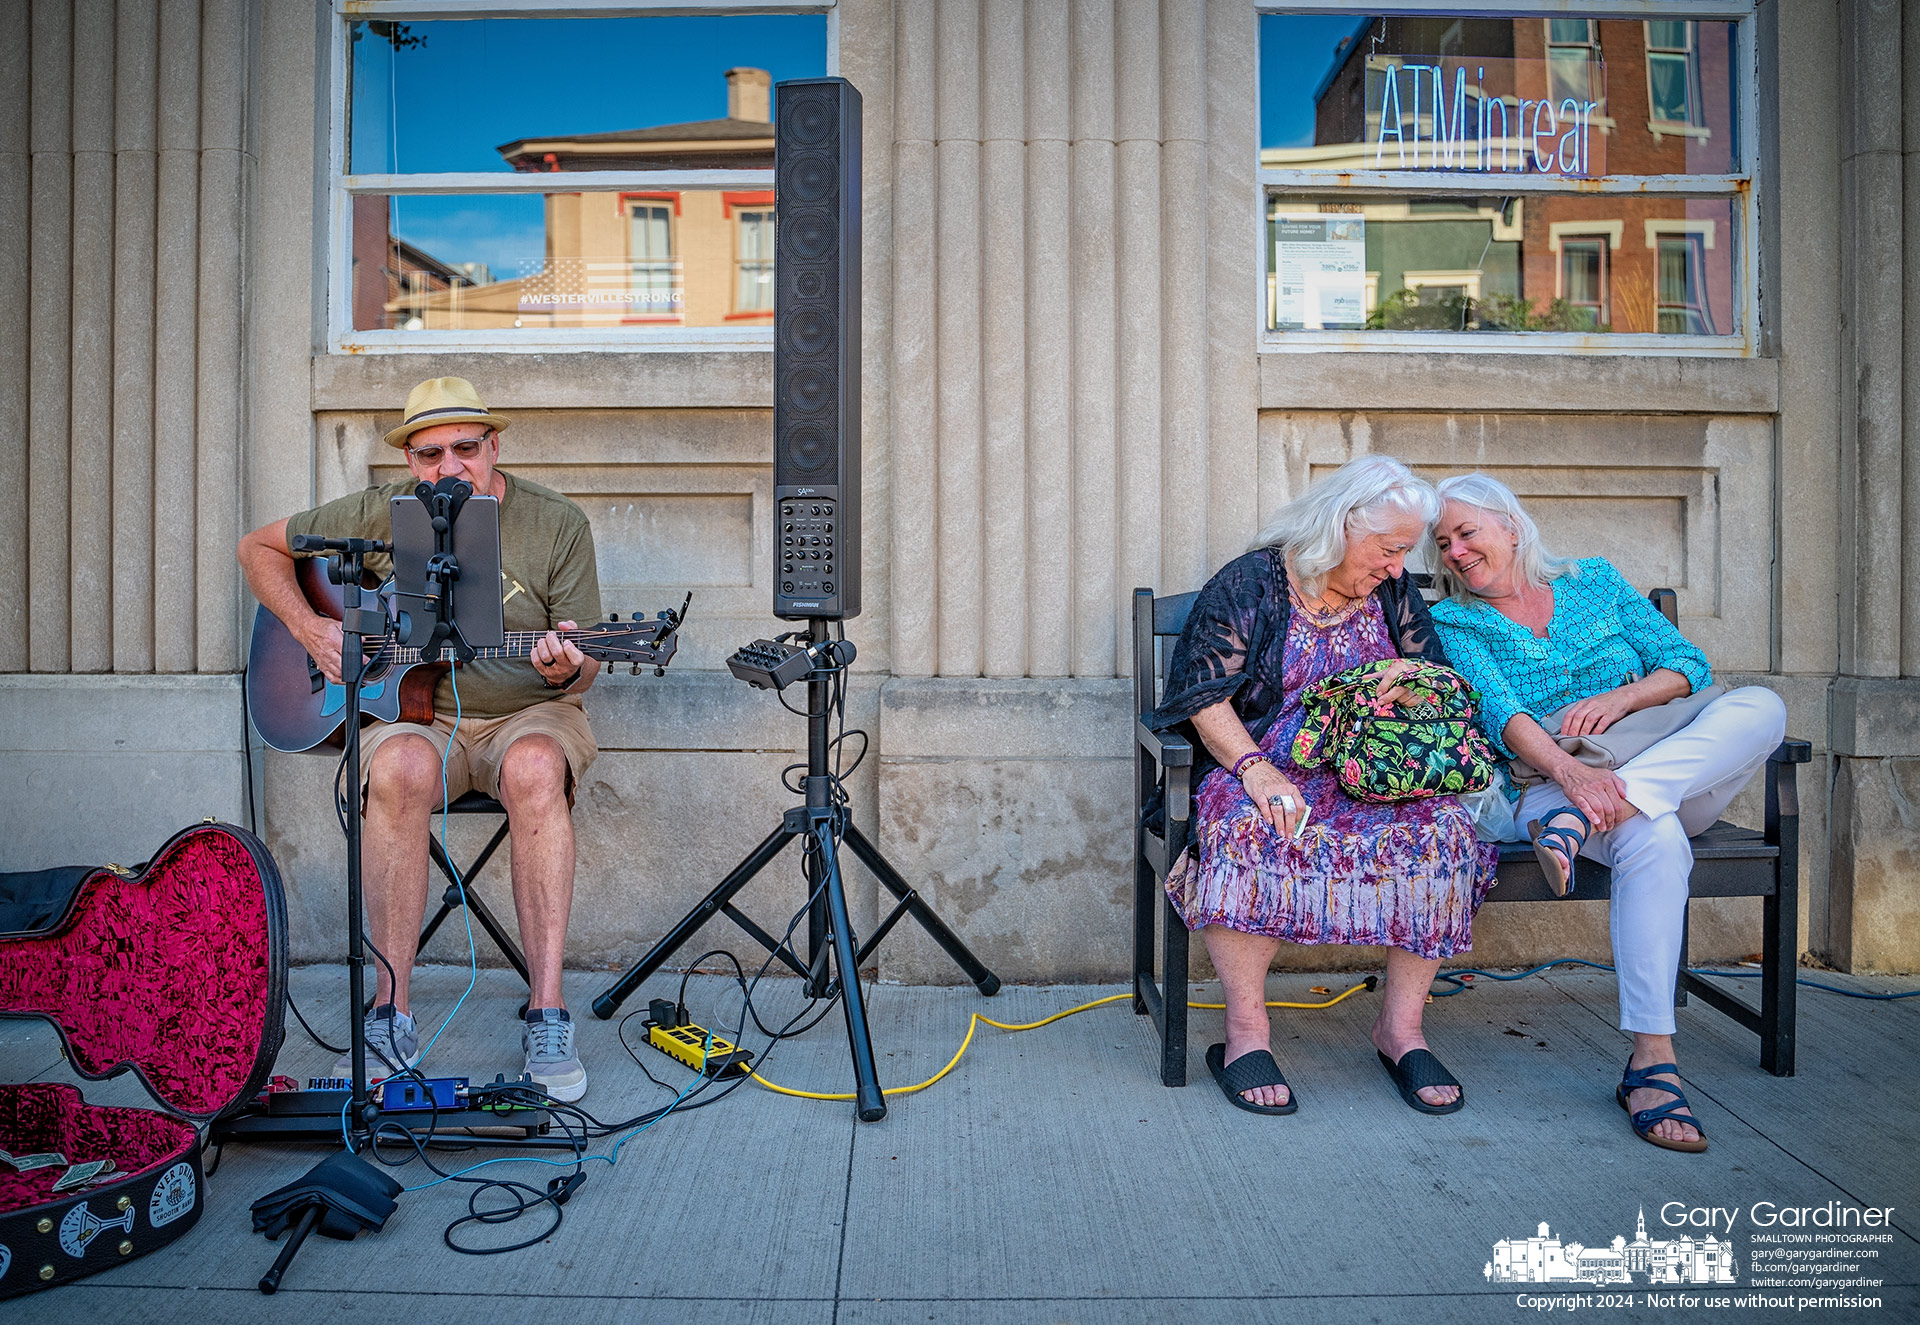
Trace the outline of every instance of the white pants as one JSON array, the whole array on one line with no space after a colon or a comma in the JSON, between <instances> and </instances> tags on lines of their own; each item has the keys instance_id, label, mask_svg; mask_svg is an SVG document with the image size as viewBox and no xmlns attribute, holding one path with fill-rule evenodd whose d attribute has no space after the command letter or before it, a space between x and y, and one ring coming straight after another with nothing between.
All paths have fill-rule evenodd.
<instances>
[{"instance_id":1,"label":"white pants","mask_svg":"<svg viewBox=\"0 0 1920 1325\"><path fill-rule=\"evenodd\" d=\"M1626 785L1625 799L1641 812L1610 831L1589 834L1580 854L1612 869L1611 940L1617 975L1621 1029L1633 1032L1671 1035L1675 1029L1674 994L1693 856L1688 838L1710 826L1785 737L1786 708L1774 691L1746 686L1715 699L1685 728L1653 746L1615 772ZM1519 825L1547 820L1571 803L1557 783L1529 788L1518 810Z\"/></svg>"}]
</instances>

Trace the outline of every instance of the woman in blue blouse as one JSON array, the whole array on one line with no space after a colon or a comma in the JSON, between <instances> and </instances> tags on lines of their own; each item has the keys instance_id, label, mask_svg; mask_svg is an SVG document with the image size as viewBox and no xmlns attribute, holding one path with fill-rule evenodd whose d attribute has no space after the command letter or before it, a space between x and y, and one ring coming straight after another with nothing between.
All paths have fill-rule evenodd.
<instances>
[{"instance_id":1,"label":"woman in blue blouse","mask_svg":"<svg viewBox=\"0 0 1920 1325\"><path fill-rule=\"evenodd\" d=\"M1712 684L1709 662L1607 560L1553 558L1510 488L1486 475L1470 473L1439 484L1444 510L1432 533L1436 580L1445 595L1431 612L1450 661L1480 689L1482 726L1503 754L1522 759L1550 779L1525 787L1515 818L1528 827L1550 882L1563 894L1573 889L1576 856L1591 858L1612 869L1611 935L1618 980L1621 1028L1633 1034L1633 1052L1616 1096L1640 1137L1664 1148L1701 1152L1707 1143L1681 1092L1673 1045L1674 995L1692 856L1688 838L1710 826L1781 741L1786 708L1772 690L1741 688L1714 698L1690 723L1614 771L1590 766L1563 752L1553 736L1601 734L1626 714L1696 693Z\"/></svg>"}]
</instances>

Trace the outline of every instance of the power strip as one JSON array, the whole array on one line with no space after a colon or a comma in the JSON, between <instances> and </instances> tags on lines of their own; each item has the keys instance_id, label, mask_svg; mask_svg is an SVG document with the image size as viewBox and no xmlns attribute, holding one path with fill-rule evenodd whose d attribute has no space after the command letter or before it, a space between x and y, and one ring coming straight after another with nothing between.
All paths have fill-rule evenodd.
<instances>
[{"instance_id":1,"label":"power strip","mask_svg":"<svg viewBox=\"0 0 1920 1325\"><path fill-rule=\"evenodd\" d=\"M664 1026L648 1020L648 1043L661 1052L706 1075L718 1078L744 1075L751 1071L752 1054L695 1024Z\"/></svg>"}]
</instances>

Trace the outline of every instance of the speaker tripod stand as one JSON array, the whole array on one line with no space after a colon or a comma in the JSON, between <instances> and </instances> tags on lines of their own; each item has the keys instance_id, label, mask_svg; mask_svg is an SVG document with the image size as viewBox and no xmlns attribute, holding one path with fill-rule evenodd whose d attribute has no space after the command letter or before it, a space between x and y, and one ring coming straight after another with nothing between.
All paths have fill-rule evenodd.
<instances>
[{"instance_id":1,"label":"speaker tripod stand","mask_svg":"<svg viewBox=\"0 0 1920 1325\"><path fill-rule=\"evenodd\" d=\"M599 1018L611 1018L625 1000L717 914L723 914L804 980L809 998L829 997L837 983L844 1010L855 1081L856 1113L862 1122L878 1121L886 1115L886 1100L879 1084L858 971L903 917L911 916L954 961L983 995L995 995L1001 983L853 823L848 807L835 795L837 779L829 770L832 681L851 658L837 656L823 619L812 619L806 642L815 667L807 675L808 755L803 804L787 810L777 827L645 955L592 1003ZM732 898L795 838L807 839L804 866L810 899L807 958L804 963L787 942L775 938L732 904ZM841 840L895 898L896 905L862 944L853 935L839 862Z\"/></svg>"}]
</instances>

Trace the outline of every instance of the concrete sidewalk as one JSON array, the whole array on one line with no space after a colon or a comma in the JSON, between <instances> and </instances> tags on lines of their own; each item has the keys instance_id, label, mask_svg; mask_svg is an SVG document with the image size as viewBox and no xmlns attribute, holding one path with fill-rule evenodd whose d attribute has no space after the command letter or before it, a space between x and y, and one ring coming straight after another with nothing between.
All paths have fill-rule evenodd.
<instances>
[{"instance_id":1,"label":"concrete sidewalk","mask_svg":"<svg viewBox=\"0 0 1920 1325\"><path fill-rule=\"evenodd\" d=\"M961 1065L927 1092L895 1098L883 1123L856 1125L850 1104L785 1098L749 1083L712 1107L672 1117L626 1144L616 1168L598 1162L552 1238L525 1252L477 1258L448 1251L441 1230L466 1209L467 1190L453 1183L405 1195L384 1231L347 1243L311 1238L275 1298L254 1289L276 1248L250 1232L249 1202L323 1158L323 1147L231 1146L208 1184L202 1221L175 1245L78 1283L7 1304L3 1314L39 1322L323 1322L371 1319L603 1322L958 1323L1348 1322L1498 1320L1540 1315L1519 1300L1617 1292L1635 1299L1607 1319L1920 1319L1920 1001L1868 1002L1802 989L1798 1077L1778 1080L1759 1071L1754 1038L1698 1004L1679 1013L1688 1089L1713 1146L1704 1156L1667 1153L1634 1139L1611 1093L1627 1054L1605 972L1567 968L1435 1001L1427 1023L1434 1048L1466 1085L1469 1107L1452 1117L1423 1117L1399 1101L1366 1038L1379 996L1364 991L1326 1011L1277 1011L1275 1050L1303 1102L1296 1117L1266 1119L1229 1108L1200 1061L1222 1014L1194 1012L1191 1086L1160 1087L1153 1030L1124 1000L1021 1035L981 1027ZM1663 1226L1661 1210L1733 1210L1734 1286L1675 1285L1650 1306L1644 1275L1616 1289L1488 1282L1496 1240L1529 1238L1546 1221L1554 1236L1598 1248L1634 1235L1641 1210L1653 1239L1707 1231ZM922 1081L951 1057L975 1012L1022 1023L1116 991L1110 987L1009 987L991 1001L963 989L878 986L869 1005L884 1084ZM1854 1251L1873 1286L1828 1290L1748 1287L1758 1235L1753 1206L1894 1206L1892 1241ZM524 993L509 972L487 971L427 1064L428 1072L484 1078L520 1069L514 1008ZM586 1007L611 977L587 972L568 978L592 1086L583 1104L604 1120L630 1116L669 1100ZM783 1085L828 1092L851 1088L839 1012L771 1053L766 1075ZM0 1080L71 1079L50 1027L0 1021ZM323 1035L343 1035L344 969L296 970L293 992ZM465 969L428 968L417 985L416 1008L431 1029L467 985ZM730 980L697 976L688 999L699 1022L730 1026L740 1007ZM1754 1295L1878 1298L1877 1309L1708 1307ZM279 1070L303 1079L332 1065L292 1019ZM767 981L759 1001L770 1025L799 1009L797 981ZM1269 997L1305 1001L1313 984L1344 988L1351 978L1275 975ZM544 1212L496 1230L462 1229L473 1240L517 1241L538 1231ZM95 1103L146 1103L125 1078L85 1088ZM641 1046L652 1073L677 1087L688 1079L671 1061ZM491 1170L541 1185L558 1170L516 1163ZM1915 982L1812 976L1859 989L1909 988ZM656 977L626 1007L672 992L678 978ZM430 1178L416 1161L398 1175L412 1186Z\"/></svg>"}]
</instances>

